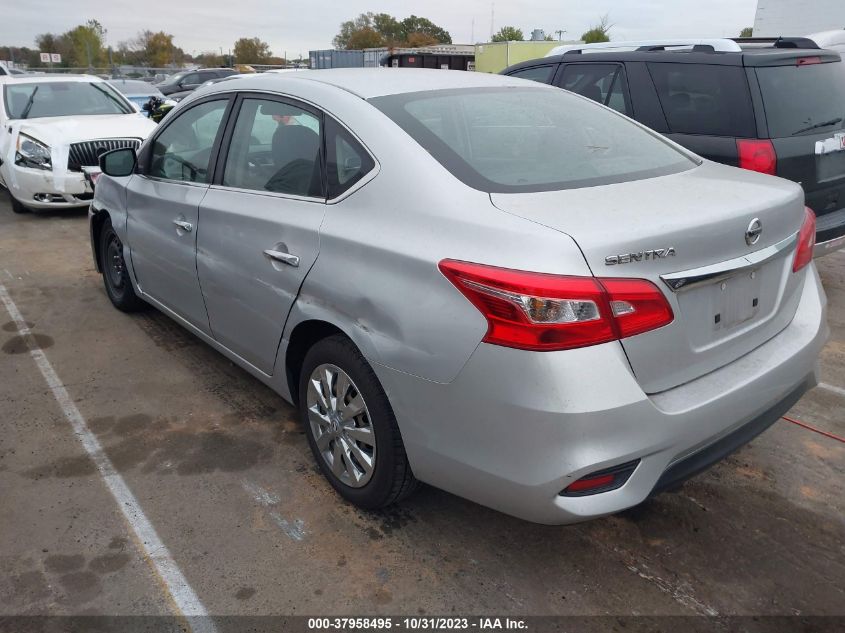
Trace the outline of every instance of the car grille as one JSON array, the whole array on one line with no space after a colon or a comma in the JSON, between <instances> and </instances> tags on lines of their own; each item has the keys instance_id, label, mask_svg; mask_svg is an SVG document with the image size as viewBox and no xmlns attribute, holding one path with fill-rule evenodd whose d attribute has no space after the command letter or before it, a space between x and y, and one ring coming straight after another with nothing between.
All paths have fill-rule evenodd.
<instances>
[{"instance_id":1,"label":"car grille","mask_svg":"<svg viewBox=\"0 0 845 633\"><path fill-rule=\"evenodd\" d=\"M104 152L116 149L127 148L133 148L137 150L140 145L139 139L103 139L97 140L74 143L70 145L67 168L71 171L81 171L82 167L95 166L99 165L99 156Z\"/></svg>"}]
</instances>

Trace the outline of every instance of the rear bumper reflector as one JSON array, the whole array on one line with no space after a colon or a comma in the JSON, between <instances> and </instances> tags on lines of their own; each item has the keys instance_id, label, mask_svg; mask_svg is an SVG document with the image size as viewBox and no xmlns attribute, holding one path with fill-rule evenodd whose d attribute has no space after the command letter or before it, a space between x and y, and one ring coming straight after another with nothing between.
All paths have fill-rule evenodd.
<instances>
[{"instance_id":1,"label":"rear bumper reflector","mask_svg":"<svg viewBox=\"0 0 845 633\"><path fill-rule=\"evenodd\" d=\"M575 481L558 494L561 496L574 497L591 495L606 492L620 488L625 484L640 463L639 459L591 473Z\"/></svg>"}]
</instances>

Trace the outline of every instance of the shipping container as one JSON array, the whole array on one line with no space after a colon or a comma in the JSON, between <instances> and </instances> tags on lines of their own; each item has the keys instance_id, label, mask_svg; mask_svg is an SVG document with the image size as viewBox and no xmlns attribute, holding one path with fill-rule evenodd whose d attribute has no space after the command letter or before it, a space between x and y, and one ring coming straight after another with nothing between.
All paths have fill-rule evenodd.
<instances>
[{"instance_id":1,"label":"shipping container","mask_svg":"<svg viewBox=\"0 0 845 633\"><path fill-rule=\"evenodd\" d=\"M511 42L502 42L479 44L475 46L475 69L480 72L498 73L509 66L520 62L543 57L553 48L560 45L575 44L581 43L576 41L513 41Z\"/></svg>"},{"instance_id":2,"label":"shipping container","mask_svg":"<svg viewBox=\"0 0 845 633\"><path fill-rule=\"evenodd\" d=\"M364 66L364 51L358 50L348 50L325 49L319 50L309 51L310 67L314 69L347 68L356 68Z\"/></svg>"},{"instance_id":3,"label":"shipping container","mask_svg":"<svg viewBox=\"0 0 845 633\"><path fill-rule=\"evenodd\" d=\"M438 54L414 52L415 53L403 52L401 53L394 53L387 58L387 65L392 67L413 68L445 69L458 70L474 70L474 55L458 54L451 55L445 54Z\"/></svg>"},{"instance_id":4,"label":"shipping container","mask_svg":"<svg viewBox=\"0 0 845 633\"><path fill-rule=\"evenodd\" d=\"M388 48L384 47L379 48L363 49L363 66L371 68L381 66L384 58L388 55Z\"/></svg>"}]
</instances>

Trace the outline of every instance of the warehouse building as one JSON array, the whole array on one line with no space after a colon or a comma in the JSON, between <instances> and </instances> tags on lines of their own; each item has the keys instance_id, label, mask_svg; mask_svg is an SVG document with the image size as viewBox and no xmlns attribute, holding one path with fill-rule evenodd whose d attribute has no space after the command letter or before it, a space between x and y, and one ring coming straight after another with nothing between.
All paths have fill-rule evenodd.
<instances>
[{"instance_id":1,"label":"warehouse building","mask_svg":"<svg viewBox=\"0 0 845 633\"><path fill-rule=\"evenodd\" d=\"M845 0L759 0L754 25L753 35L759 37L776 37L781 35L794 36L805 35L818 32L845 28Z\"/></svg>"}]
</instances>

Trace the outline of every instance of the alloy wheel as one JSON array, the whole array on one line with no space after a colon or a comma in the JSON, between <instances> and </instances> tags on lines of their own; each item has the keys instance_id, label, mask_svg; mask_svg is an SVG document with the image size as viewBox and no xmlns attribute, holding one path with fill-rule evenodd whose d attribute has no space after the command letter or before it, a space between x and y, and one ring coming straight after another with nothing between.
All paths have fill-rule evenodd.
<instances>
[{"instance_id":1,"label":"alloy wheel","mask_svg":"<svg viewBox=\"0 0 845 633\"><path fill-rule=\"evenodd\" d=\"M349 375L337 366L330 364L320 364L311 374L307 388L307 407L308 419L315 443L323 459L337 479L349 487L360 488L367 484L373 475L376 461L376 449L375 434L364 398Z\"/></svg>"}]
</instances>

